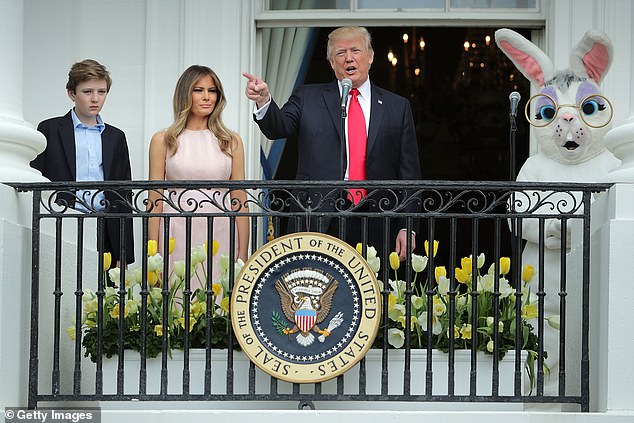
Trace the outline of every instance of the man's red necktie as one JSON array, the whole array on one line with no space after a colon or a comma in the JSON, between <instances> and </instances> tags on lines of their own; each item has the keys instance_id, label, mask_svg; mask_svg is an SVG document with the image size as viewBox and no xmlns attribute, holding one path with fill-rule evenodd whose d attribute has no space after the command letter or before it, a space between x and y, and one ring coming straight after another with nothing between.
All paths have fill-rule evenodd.
<instances>
[{"instance_id":1,"label":"man's red necktie","mask_svg":"<svg viewBox=\"0 0 634 423\"><path fill-rule=\"evenodd\" d=\"M366 125L363 111L359 102L358 97L359 93L358 89L354 88L350 91L351 97L348 110L348 143L349 157L348 180L366 180L366 160L367 138ZM354 188L349 190L349 198L356 206L362 198L366 196L366 189Z\"/></svg>"}]
</instances>

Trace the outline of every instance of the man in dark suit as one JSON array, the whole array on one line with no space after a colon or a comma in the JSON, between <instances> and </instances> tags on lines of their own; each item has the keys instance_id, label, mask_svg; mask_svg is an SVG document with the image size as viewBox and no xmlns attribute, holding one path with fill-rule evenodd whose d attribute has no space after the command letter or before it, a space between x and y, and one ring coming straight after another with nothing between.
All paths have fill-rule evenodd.
<instances>
[{"instance_id":1,"label":"man in dark suit","mask_svg":"<svg viewBox=\"0 0 634 423\"><path fill-rule=\"evenodd\" d=\"M88 59L74 64L71 68L66 88L68 95L75 105L66 115L45 120L39 124L37 129L45 135L47 142L46 149L31 162L32 167L39 170L44 176L52 181L82 181L131 180L131 171L128 148L124 132L113 126L105 124L99 114L103 106L111 85L109 73L104 66L93 60ZM56 202L86 212L94 210L118 213L129 213L130 208L123 199L130 201L132 192L128 190L97 192L88 190L72 193L61 193L57 195ZM121 258L120 237L120 218L106 218L104 226L104 251L112 253L113 262L119 262ZM134 247L132 219L125 219L124 230L126 263L132 263L134 259Z\"/></svg>"},{"instance_id":2,"label":"man in dark suit","mask_svg":"<svg viewBox=\"0 0 634 423\"><path fill-rule=\"evenodd\" d=\"M350 180L420 180L420 172L417 143L411 109L408 100L372 84L369 79L369 70L374 56L370 35L366 29L361 27L342 27L331 32L328 40L327 57L337 79L329 83L302 86L295 89L288 101L281 109L271 97L267 84L258 77L247 73L243 74L247 79L246 96L256 103L254 117L263 134L270 139L286 138L299 142L298 170L296 180L340 180L342 175L341 114L340 99L342 91L342 79L350 79L352 87L351 91L361 107L362 117L365 121L365 146L360 156L351 151L351 131L349 126L352 115L352 99L346 99L348 114L344 130L346 147L345 170L344 178ZM403 261L406 256L407 232L405 219L394 225L391 236L396 239L394 249ZM382 242L382 227L372 222L369 234L369 243ZM374 192L367 198L381 198L393 204L397 199L386 193L376 196ZM336 234L337 218L327 222L327 232ZM358 233L351 234L348 229L345 238L350 243L361 240ZM361 174L354 172L354 160L361 160ZM368 201L368 210L378 209L377 201ZM314 191L307 194L319 200L320 193ZM411 248L415 247L415 234L411 232ZM406 210L413 211L416 205L412 203ZM359 219L353 219L353 225L358 224ZM312 223L309 229L314 230Z\"/></svg>"}]
</instances>

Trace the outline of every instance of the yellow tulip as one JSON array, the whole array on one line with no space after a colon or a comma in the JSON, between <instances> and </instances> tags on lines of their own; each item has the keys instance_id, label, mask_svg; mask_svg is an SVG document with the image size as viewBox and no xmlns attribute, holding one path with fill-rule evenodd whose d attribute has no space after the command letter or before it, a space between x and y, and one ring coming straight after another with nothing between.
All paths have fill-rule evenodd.
<instances>
[{"instance_id":1,"label":"yellow tulip","mask_svg":"<svg viewBox=\"0 0 634 423\"><path fill-rule=\"evenodd\" d=\"M458 327L456 326L454 326L454 339L460 339L460 331ZM448 338L449 336L449 328L448 328L446 333L447 335Z\"/></svg>"},{"instance_id":2,"label":"yellow tulip","mask_svg":"<svg viewBox=\"0 0 634 423\"><path fill-rule=\"evenodd\" d=\"M508 257L501 257L500 260L500 273L503 275L507 275L510 270L510 258Z\"/></svg>"},{"instance_id":3,"label":"yellow tulip","mask_svg":"<svg viewBox=\"0 0 634 423\"><path fill-rule=\"evenodd\" d=\"M528 304L522 307L522 317L524 320L528 320L533 319L538 317L538 312L537 307L533 304Z\"/></svg>"},{"instance_id":4,"label":"yellow tulip","mask_svg":"<svg viewBox=\"0 0 634 423\"><path fill-rule=\"evenodd\" d=\"M461 260L461 266L462 270L466 272L469 275L473 274L472 273L472 259L469 257L463 257Z\"/></svg>"},{"instance_id":5,"label":"yellow tulip","mask_svg":"<svg viewBox=\"0 0 634 423\"><path fill-rule=\"evenodd\" d=\"M156 271L152 271L147 273L147 278L148 284L152 287L153 287L157 284L158 280L158 275Z\"/></svg>"},{"instance_id":6,"label":"yellow tulip","mask_svg":"<svg viewBox=\"0 0 634 423\"><path fill-rule=\"evenodd\" d=\"M415 330L415 326L418 322L417 318L415 316L411 316L410 319L410 331L414 331ZM405 315L400 315L397 320L404 330L406 326Z\"/></svg>"},{"instance_id":7,"label":"yellow tulip","mask_svg":"<svg viewBox=\"0 0 634 423\"><path fill-rule=\"evenodd\" d=\"M355 249L356 247L356 251L360 254L362 254L363 248L362 243L358 242L360 243L357 243Z\"/></svg>"},{"instance_id":8,"label":"yellow tulip","mask_svg":"<svg viewBox=\"0 0 634 423\"><path fill-rule=\"evenodd\" d=\"M158 249L157 241L155 240L148 240L147 247L147 252L148 256L153 256L157 253Z\"/></svg>"},{"instance_id":9,"label":"yellow tulip","mask_svg":"<svg viewBox=\"0 0 634 423\"><path fill-rule=\"evenodd\" d=\"M486 346L488 352L492 353L494 350L494 342L493 340L489 340Z\"/></svg>"},{"instance_id":10,"label":"yellow tulip","mask_svg":"<svg viewBox=\"0 0 634 423\"><path fill-rule=\"evenodd\" d=\"M469 278L469 274L464 270L461 268L456 268L455 271L455 277L458 282L464 284L466 284Z\"/></svg>"},{"instance_id":11,"label":"yellow tulip","mask_svg":"<svg viewBox=\"0 0 634 423\"><path fill-rule=\"evenodd\" d=\"M400 260L398 254L395 252L391 252L389 256L390 267L395 271L399 269L400 265Z\"/></svg>"},{"instance_id":12,"label":"yellow tulip","mask_svg":"<svg viewBox=\"0 0 634 423\"><path fill-rule=\"evenodd\" d=\"M218 296L220 294L221 290L221 285L217 283L213 283L215 284L212 284L212 292L214 297Z\"/></svg>"},{"instance_id":13,"label":"yellow tulip","mask_svg":"<svg viewBox=\"0 0 634 423\"><path fill-rule=\"evenodd\" d=\"M388 296L388 311L392 311L394 308L396 304L397 300L396 296L390 293Z\"/></svg>"},{"instance_id":14,"label":"yellow tulip","mask_svg":"<svg viewBox=\"0 0 634 423\"><path fill-rule=\"evenodd\" d=\"M169 238L169 251L168 249L169 254L172 254L174 250L175 246L175 239L173 238Z\"/></svg>"},{"instance_id":15,"label":"yellow tulip","mask_svg":"<svg viewBox=\"0 0 634 423\"><path fill-rule=\"evenodd\" d=\"M77 340L76 339L76 330L75 326L70 326L66 328L66 332L69 338L73 341Z\"/></svg>"},{"instance_id":16,"label":"yellow tulip","mask_svg":"<svg viewBox=\"0 0 634 423\"><path fill-rule=\"evenodd\" d=\"M197 316L201 314L202 310L202 306L206 303L193 302L195 303L191 304L191 313L193 316Z\"/></svg>"},{"instance_id":17,"label":"yellow tulip","mask_svg":"<svg viewBox=\"0 0 634 423\"><path fill-rule=\"evenodd\" d=\"M463 324L463 325L460 331L461 337L464 339L471 339L472 337L472 328L471 324Z\"/></svg>"},{"instance_id":18,"label":"yellow tulip","mask_svg":"<svg viewBox=\"0 0 634 423\"><path fill-rule=\"evenodd\" d=\"M439 242L438 240L434 240L433 255L435 257L437 253L439 244ZM424 245L426 256L430 257L429 256L429 242L427 239L424 243Z\"/></svg>"},{"instance_id":19,"label":"yellow tulip","mask_svg":"<svg viewBox=\"0 0 634 423\"><path fill-rule=\"evenodd\" d=\"M196 323L196 319L192 316L190 314L189 327L189 331L190 333L193 329ZM185 327L185 321L184 317L178 317L180 318L176 319L179 326L184 329Z\"/></svg>"},{"instance_id":20,"label":"yellow tulip","mask_svg":"<svg viewBox=\"0 0 634 423\"><path fill-rule=\"evenodd\" d=\"M446 277L447 274L446 269L444 266L437 266L435 269L435 279L437 284L439 280L442 277Z\"/></svg>"},{"instance_id":21,"label":"yellow tulip","mask_svg":"<svg viewBox=\"0 0 634 423\"><path fill-rule=\"evenodd\" d=\"M522 280L526 283L527 283L533 278L535 270L533 266L528 264L524 266L522 273Z\"/></svg>"},{"instance_id":22,"label":"yellow tulip","mask_svg":"<svg viewBox=\"0 0 634 423\"><path fill-rule=\"evenodd\" d=\"M157 337L158 336L162 336L163 334L163 326L161 325L155 325L154 327L154 331Z\"/></svg>"},{"instance_id":23,"label":"yellow tulip","mask_svg":"<svg viewBox=\"0 0 634 423\"><path fill-rule=\"evenodd\" d=\"M103 270L105 271L109 269L111 265L112 261L112 256L110 252L105 252L103 255Z\"/></svg>"},{"instance_id":24,"label":"yellow tulip","mask_svg":"<svg viewBox=\"0 0 634 423\"><path fill-rule=\"evenodd\" d=\"M226 297L221 300L220 306L222 310L228 313L229 309L229 299L230 298Z\"/></svg>"},{"instance_id":25,"label":"yellow tulip","mask_svg":"<svg viewBox=\"0 0 634 423\"><path fill-rule=\"evenodd\" d=\"M447 310L447 308L444 302L436 296L434 296L432 305L433 311L433 315L437 317L444 315Z\"/></svg>"},{"instance_id":26,"label":"yellow tulip","mask_svg":"<svg viewBox=\"0 0 634 423\"><path fill-rule=\"evenodd\" d=\"M212 256L215 256L217 254L219 247L219 242L215 240L212 240Z\"/></svg>"},{"instance_id":27,"label":"yellow tulip","mask_svg":"<svg viewBox=\"0 0 634 423\"><path fill-rule=\"evenodd\" d=\"M118 319L119 317L120 311L120 307L118 302L113 308L110 313L110 316L114 319ZM127 317L128 317L129 310L126 306L126 308L124 308L124 318Z\"/></svg>"}]
</instances>

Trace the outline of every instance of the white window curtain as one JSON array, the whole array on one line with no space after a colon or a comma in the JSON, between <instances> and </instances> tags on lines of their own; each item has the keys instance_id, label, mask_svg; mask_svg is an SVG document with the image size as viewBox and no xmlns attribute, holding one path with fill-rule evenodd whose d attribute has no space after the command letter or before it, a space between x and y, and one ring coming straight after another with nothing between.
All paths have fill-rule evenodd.
<instances>
[{"instance_id":1,"label":"white window curtain","mask_svg":"<svg viewBox=\"0 0 634 423\"><path fill-rule=\"evenodd\" d=\"M310 36L314 29L305 27L300 28L294 27L287 28L263 28L263 49L265 53L263 59L264 79L267 83L274 99L280 105L286 102L294 87L310 41ZM314 4L315 0L287 0L287 9L309 9ZM268 160L271 149L274 143L283 143L283 140L271 142L262 137L262 151L266 160ZM274 172L278 163L268 163L270 169Z\"/></svg>"}]
</instances>

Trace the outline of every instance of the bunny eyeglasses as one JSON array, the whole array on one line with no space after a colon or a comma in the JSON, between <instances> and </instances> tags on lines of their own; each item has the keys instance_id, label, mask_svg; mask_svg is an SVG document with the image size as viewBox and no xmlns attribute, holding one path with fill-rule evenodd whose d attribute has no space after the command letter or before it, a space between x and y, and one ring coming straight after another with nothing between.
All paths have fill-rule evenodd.
<instances>
[{"instance_id":1,"label":"bunny eyeglasses","mask_svg":"<svg viewBox=\"0 0 634 423\"><path fill-rule=\"evenodd\" d=\"M550 125L555 119L562 108L570 107L578 109L580 118L589 126L595 128L601 128L609 124L613 116L613 110L611 102L603 96L598 94L593 94L586 97L578 104L559 104L550 96L546 94L537 94L529 99L525 106L525 117L530 124L536 127L544 127Z\"/></svg>"}]
</instances>

